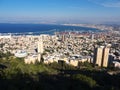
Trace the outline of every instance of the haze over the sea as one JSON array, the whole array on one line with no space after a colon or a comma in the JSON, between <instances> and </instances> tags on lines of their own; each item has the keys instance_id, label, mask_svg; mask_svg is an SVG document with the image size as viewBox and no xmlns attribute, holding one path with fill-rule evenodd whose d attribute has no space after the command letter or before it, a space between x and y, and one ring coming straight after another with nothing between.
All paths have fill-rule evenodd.
<instances>
[{"instance_id":1,"label":"haze over the sea","mask_svg":"<svg viewBox=\"0 0 120 90\"><path fill-rule=\"evenodd\" d=\"M101 31L96 29L84 27L69 26L58 25L48 24L0 24L0 33L26 33L31 32L38 33L51 34L57 31L78 31L82 32L82 31L86 32L91 31L92 32L96 32Z\"/></svg>"},{"instance_id":2,"label":"haze over the sea","mask_svg":"<svg viewBox=\"0 0 120 90\"><path fill-rule=\"evenodd\" d=\"M0 0L0 23L46 23L58 23L56 24L63 23L61 24L66 23L119 23L120 21L120 0Z\"/></svg>"}]
</instances>

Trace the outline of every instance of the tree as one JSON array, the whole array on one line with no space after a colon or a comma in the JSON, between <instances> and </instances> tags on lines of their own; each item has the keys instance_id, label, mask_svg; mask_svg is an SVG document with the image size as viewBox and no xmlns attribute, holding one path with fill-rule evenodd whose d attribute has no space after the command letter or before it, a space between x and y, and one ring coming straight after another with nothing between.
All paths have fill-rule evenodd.
<instances>
[{"instance_id":1,"label":"tree","mask_svg":"<svg viewBox=\"0 0 120 90\"><path fill-rule=\"evenodd\" d=\"M97 85L95 80L94 80L90 77L80 74L75 74L77 75L73 75L73 79L81 81L83 84L87 85L92 88L93 87L95 87Z\"/></svg>"}]
</instances>

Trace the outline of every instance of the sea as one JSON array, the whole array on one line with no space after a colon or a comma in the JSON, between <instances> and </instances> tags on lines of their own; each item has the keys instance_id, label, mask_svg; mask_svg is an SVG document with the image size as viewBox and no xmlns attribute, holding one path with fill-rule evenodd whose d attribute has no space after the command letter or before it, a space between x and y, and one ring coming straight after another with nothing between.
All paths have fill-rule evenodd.
<instances>
[{"instance_id":1,"label":"sea","mask_svg":"<svg viewBox=\"0 0 120 90\"><path fill-rule=\"evenodd\" d=\"M9 33L16 34L32 34L36 35L43 34L54 34L54 32L63 32L70 31L85 32L100 32L102 31L94 28L90 28L77 26L67 26L63 25L49 24L15 24L1 23L0 26L0 33L3 34Z\"/></svg>"}]
</instances>

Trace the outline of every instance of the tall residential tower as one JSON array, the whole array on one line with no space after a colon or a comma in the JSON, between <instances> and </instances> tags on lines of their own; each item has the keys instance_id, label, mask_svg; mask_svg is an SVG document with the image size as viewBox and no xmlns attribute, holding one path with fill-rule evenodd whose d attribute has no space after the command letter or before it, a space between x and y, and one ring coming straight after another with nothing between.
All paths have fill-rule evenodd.
<instances>
[{"instance_id":1,"label":"tall residential tower","mask_svg":"<svg viewBox=\"0 0 120 90\"><path fill-rule=\"evenodd\" d=\"M94 65L97 65L103 67L107 67L108 66L108 62L109 52L110 48L102 46L102 47L95 48L94 53Z\"/></svg>"},{"instance_id":2,"label":"tall residential tower","mask_svg":"<svg viewBox=\"0 0 120 90\"><path fill-rule=\"evenodd\" d=\"M41 36L39 37L38 46L38 60L40 63L41 59L41 55L44 51L43 42L43 40Z\"/></svg>"}]
</instances>

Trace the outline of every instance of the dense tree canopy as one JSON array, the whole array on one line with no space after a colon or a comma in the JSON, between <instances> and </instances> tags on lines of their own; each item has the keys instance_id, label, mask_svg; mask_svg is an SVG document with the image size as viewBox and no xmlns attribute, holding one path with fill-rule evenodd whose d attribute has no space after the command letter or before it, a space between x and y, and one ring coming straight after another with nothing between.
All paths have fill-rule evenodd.
<instances>
[{"instance_id":1,"label":"dense tree canopy","mask_svg":"<svg viewBox=\"0 0 120 90\"><path fill-rule=\"evenodd\" d=\"M82 67L84 66L85 68L76 68L65 63L54 63L56 62L47 65L42 63L30 64L25 64L23 58L16 58L9 53L5 54L4 55L1 51L0 56L1 54L0 63L0 90L120 90L120 84L119 86L120 79L119 75L110 75L103 71L95 70L92 66L92 65L87 62L80 64Z\"/></svg>"}]
</instances>

